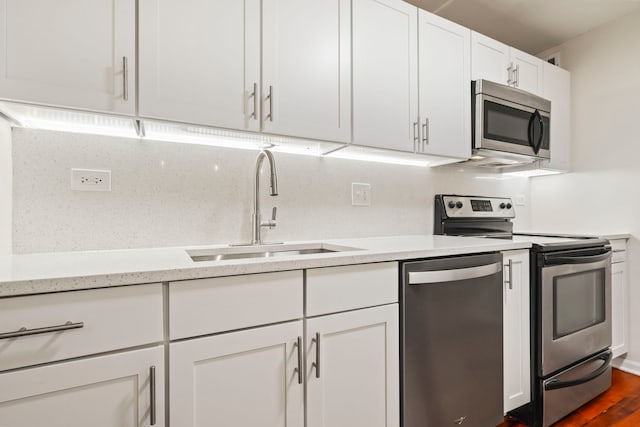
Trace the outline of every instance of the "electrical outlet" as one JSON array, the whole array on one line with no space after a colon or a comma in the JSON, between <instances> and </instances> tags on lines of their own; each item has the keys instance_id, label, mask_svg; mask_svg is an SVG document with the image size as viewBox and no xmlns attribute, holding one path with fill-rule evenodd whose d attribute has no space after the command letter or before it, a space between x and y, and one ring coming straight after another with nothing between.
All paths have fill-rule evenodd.
<instances>
[{"instance_id":1,"label":"electrical outlet","mask_svg":"<svg viewBox=\"0 0 640 427\"><path fill-rule=\"evenodd\" d=\"M525 204L525 196L523 195L516 195L515 198L515 205L520 206L524 206Z\"/></svg>"},{"instance_id":2,"label":"electrical outlet","mask_svg":"<svg viewBox=\"0 0 640 427\"><path fill-rule=\"evenodd\" d=\"M370 184L366 183L352 183L352 206L371 206L371 188Z\"/></svg>"},{"instance_id":3,"label":"electrical outlet","mask_svg":"<svg viewBox=\"0 0 640 427\"><path fill-rule=\"evenodd\" d=\"M79 169L71 168L71 189L79 191L111 191L111 170L99 170Z\"/></svg>"}]
</instances>

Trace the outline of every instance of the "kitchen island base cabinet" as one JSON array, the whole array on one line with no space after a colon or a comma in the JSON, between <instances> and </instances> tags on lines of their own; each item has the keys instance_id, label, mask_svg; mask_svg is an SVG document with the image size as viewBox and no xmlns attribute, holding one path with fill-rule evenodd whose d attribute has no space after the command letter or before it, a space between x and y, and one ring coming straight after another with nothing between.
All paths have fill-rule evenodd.
<instances>
[{"instance_id":1,"label":"kitchen island base cabinet","mask_svg":"<svg viewBox=\"0 0 640 427\"><path fill-rule=\"evenodd\" d=\"M57 427L129 427L164 426L164 352L162 346L120 353L7 372L0 374L0 425L15 427L52 426Z\"/></svg>"},{"instance_id":2,"label":"kitchen island base cabinet","mask_svg":"<svg viewBox=\"0 0 640 427\"><path fill-rule=\"evenodd\" d=\"M298 350L298 337L303 338L302 320L288 323L229 333L170 344L170 420L172 426L183 427L205 426L262 427L304 427L304 392L303 377L298 375L299 364L302 360L302 352Z\"/></svg>"},{"instance_id":3,"label":"kitchen island base cabinet","mask_svg":"<svg viewBox=\"0 0 640 427\"><path fill-rule=\"evenodd\" d=\"M306 335L307 427L399 427L399 408L398 315L398 304L383 306L318 317L306 320Z\"/></svg>"},{"instance_id":4,"label":"kitchen island base cabinet","mask_svg":"<svg viewBox=\"0 0 640 427\"><path fill-rule=\"evenodd\" d=\"M504 351L503 355L504 373L504 413L530 402L531 397L530 382L530 321L529 264L529 250L503 252L504 296L503 314L504 312L503 339Z\"/></svg>"}]
</instances>

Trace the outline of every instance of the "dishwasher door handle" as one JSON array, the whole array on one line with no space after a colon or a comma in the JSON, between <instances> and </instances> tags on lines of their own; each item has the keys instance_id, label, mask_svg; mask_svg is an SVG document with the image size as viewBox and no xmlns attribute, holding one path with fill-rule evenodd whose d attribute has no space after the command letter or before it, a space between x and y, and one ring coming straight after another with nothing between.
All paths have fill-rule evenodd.
<instances>
[{"instance_id":1,"label":"dishwasher door handle","mask_svg":"<svg viewBox=\"0 0 640 427\"><path fill-rule=\"evenodd\" d=\"M488 276L502 271L502 262L480 266L448 270L426 271L414 271L408 272L408 285L416 285L437 283L450 282L478 278Z\"/></svg>"}]
</instances>

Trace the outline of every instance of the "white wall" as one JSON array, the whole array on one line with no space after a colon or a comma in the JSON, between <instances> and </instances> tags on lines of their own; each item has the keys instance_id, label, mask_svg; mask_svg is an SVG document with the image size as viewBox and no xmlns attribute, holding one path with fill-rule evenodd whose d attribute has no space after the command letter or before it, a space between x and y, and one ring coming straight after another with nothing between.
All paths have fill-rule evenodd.
<instances>
[{"instance_id":1,"label":"white wall","mask_svg":"<svg viewBox=\"0 0 640 427\"><path fill-rule=\"evenodd\" d=\"M572 72L572 174L532 179L532 226L537 230L582 233L604 233L627 232L633 235L629 245L629 263L631 345L627 360L640 371L640 289L637 284L640 273L640 246L638 240L640 233L640 135L640 12L636 12L572 40L559 47L563 67Z\"/></svg>"},{"instance_id":2,"label":"white wall","mask_svg":"<svg viewBox=\"0 0 640 427\"><path fill-rule=\"evenodd\" d=\"M11 139L11 129L7 121L0 118L0 255L7 255L12 253L12 230L11 226L12 210L12 162Z\"/></svg>"},{"instance_id":3,"label":"white wall","mask_svg":"<svg viewBox=\"0 0 640 427\"><path fill-rule=\"evenodd\" d=\"M252 209L252 176L257 152L192 145L23 129L14 129L14 253L191 245L248 241L250 237L250 217ZM436 192L507 196L524 195L529 199L529 182L521 178L502 179L495 175L466 171L453 167L442 170L347 160L276 154L280 196L267 197L267 178L263 176L262 198L263 214L268 215L273 205L278 206L278 226L266 232L265 239L272 241L425 233L431 235L433 228L433 197ZM70 168L112 169L112 193L70 191ZM372 205L368 207L351 207L351 182L371 183ZM528 217L523 210L517 221L527 224Z\"/></svg>"}]
</instances>

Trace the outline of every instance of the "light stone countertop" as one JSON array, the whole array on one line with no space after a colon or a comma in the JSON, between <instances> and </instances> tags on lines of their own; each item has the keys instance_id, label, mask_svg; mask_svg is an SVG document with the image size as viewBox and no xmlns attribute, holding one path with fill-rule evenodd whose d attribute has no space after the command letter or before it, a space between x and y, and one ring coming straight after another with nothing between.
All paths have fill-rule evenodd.
<instances>
[{"instance_id":1,"label":"light stone countertop","mask_svg":"<svg viewBox=\"0 0 640 427\"><path fill-rule=\"evenodd\" d=\"M228 249L225 245L189 247L28 254L0 257L0 298L4 297L115 286L162 282L323 267L414 259L529 248L531 243L495 239L426 235L342 239L331 239L319 241L285 242L289 244L302 244L319 243L356 248L348 251L316 254L283 256L271 258L252 258L218 261L193 262L185 250Z\"/></svg>"},{"instance_id":2,"label":"light stone countertop","mask_svg":"<svg viewBox=\"0 0 640 427\"><path fill-rule=\"evenodd\" d=\"M529 235L548 236L560 236L572 238L582 238L586 237L601 238L609 240L627 239L631 239L632 235L628 233L552 233L537 232L525 231L514 231L514 233L521 234Z\"/></svg>"}]
</instances>

